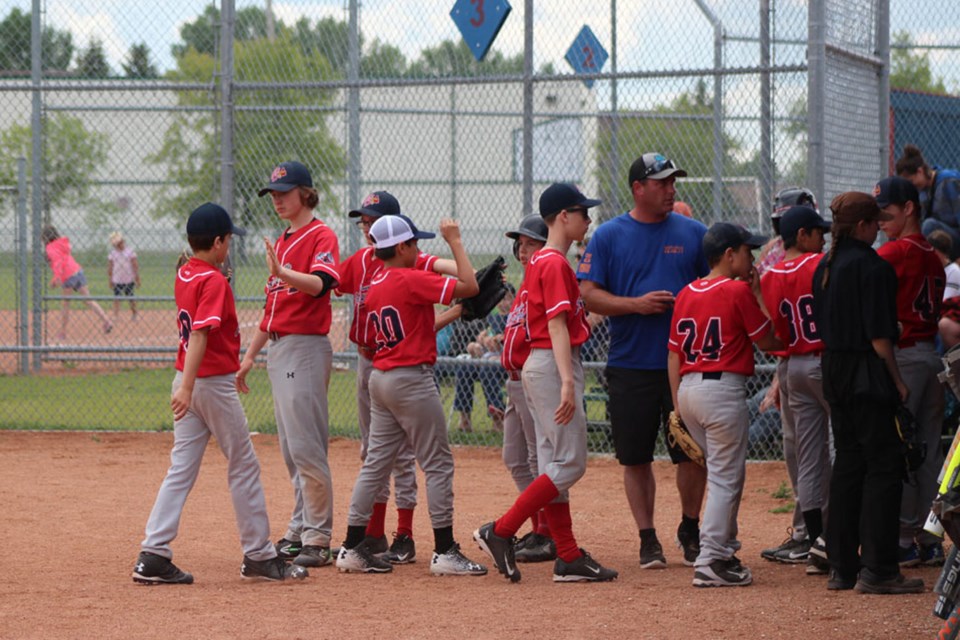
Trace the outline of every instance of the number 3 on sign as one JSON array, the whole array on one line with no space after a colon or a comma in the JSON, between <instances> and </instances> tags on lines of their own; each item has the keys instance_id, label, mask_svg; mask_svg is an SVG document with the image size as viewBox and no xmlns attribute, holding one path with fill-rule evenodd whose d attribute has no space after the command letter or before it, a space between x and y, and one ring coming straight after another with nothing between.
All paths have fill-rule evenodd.
<instances>
[{"instance_id":1,"label":"number 3 on sign","mask_svg":"<svg viewBox=\"0 0 960 640\"><path fill-rule=\"evenodd\" d=\"M470 0L470 4L475 5L476 11L476 16L471 18L470 19L470 23L473 27L478 28L482 26L485 21L484 4L484 0Z\"/></svg>"}]
</instances>

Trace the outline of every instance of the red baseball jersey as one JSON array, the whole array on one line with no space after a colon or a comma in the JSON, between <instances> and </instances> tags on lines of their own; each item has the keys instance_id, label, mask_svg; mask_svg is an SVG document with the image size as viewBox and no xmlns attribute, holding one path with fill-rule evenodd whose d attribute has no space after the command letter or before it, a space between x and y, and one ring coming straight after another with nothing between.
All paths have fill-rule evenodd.
<instances>
[{"instance_id":1,"label":"red baseball jersey","mask_svg":"<svg viewBox=\"0 0 960 640\"><path fill-rule=\"evenodd\" d=\"M813 300L812 289L814 272L823 256L818 253L806 253L796 258L780 262L768 268L762 277L760 283L765 306L772 320L775 332L786 347L784 354L788 356L822 352L824 347L821 339L820 332L813 315Z\"/></svg>"},{"instance_id":2,"label":"red baseball jersey","mask_svg":"<svg viewBox=\"0 0 960 640\"><path fill-rule=\"evenodd\" d=\"M581 345L589 338L590 330L575 273L566 257L556 249L544 247L532 256L527 267L524 284L527 289L527 324L532 348L551 348L551 340L548 329L548 321L562 312L566 312L566 322L570 337L571 346Z\"/></svg>"},{"instance_id":3,"label":"red baseball jersey","mask_svg":"<svg viewBox=\"0 0 960 640\"><path fill-rule=\"evenodd\" d=\"M371 245L356 252L339 265L338 270L340 277L337 289L339 294L353 294L353 318L349 334L350 340L355 344L370 348L375 348L375 341L365 335L367 311L364 303L367 290L374 275L384 264L374 256L375 250ZM425 271L431 271L438 257L420 251L414 269Z\"/></svg>"},{"instance_id":4,"label":"red baseball jersey","mask_svg":"<svg viewBox=\"0 0 960 640\"><path fill-rule=\"evenodd\" d=\"M326 335L329 331L332 317L329 294L318 297L307 294L289 286L277 277L269 277L265 290L267 299L263 318L260 324L261 331L308 335ZM338 281L340 277L337 268L339 257L338 241L334 232L321 221L315 219L299 230L283 232L273 247L282 266L304 273L327 273Z\"/></svg>"},{"instance_id":5,"label":"red baseball jersey","mask_svg":"<svg viewBox=\"0 0 960 640\"><path fill-rule=\"evenodd\" d=\"M673 313L668 348L680 355L680 375L693 372L729 372L749 376L754 374L754 357L752 342L760 339L769 329L770 321L763 312L748 283L724 277L700 279L685 287L677 296Z\"/></svg>"},{"instance_id":6,"label":"red baseball jersey","mask_svg":"<svg viewBox=\"0 0 960 640\"><path fill-rule=\"evenodd\" d=\"M175 285L175 299L178 312L177 316L179 340L175 369L183 371L186 352L189 347L191 331L209 327L207 346L196 377L205 377L235 373L239 368L240 332L233 293L228 282L220 270L208 263L194 257L178 270Z\"/></svg>"},{"instance_id":7,"label":"red baseball jersey","mask_svg":"<svg viewBox=\"0 0 960 640\"><path fill-rule=\"evenodd\" d=\"M521 370L531 350L530 334L527 321L528 303L528 291L522 283L518 290L508 315L503 333L503 345L501 353L501 363L504 368L510 371L517 371Z\"/></svg>"},{"instance_id":8,"label":"red baseball jersey","mask_svg":"<svg viewBox=\"0 0 960 640\"><path fill-rule=\"evenodd\" d=\"M897 277L897 318L902 328L898 344L901 348L912 346L919 341L932 341L937 334L940 311L946 280L944 268L934 250L922 234L914 234L884 243L877 252L894 267Z\"/></svg>"},{"instance_id":9,"label":"red baseball jersey","mask_svg":"<svg viewBox=\"0 0 960 640\"><path fill-rule=\"evenodd\" d=\"M373 366L380 370L423 364L433 365L437 358L434 304L448 304L452 301L457 281L432 272L402 268L382 268L373 275L365 297L366 319L365 338L370 340L376 350L373 360Z\"/></svg>"}]
</instances>

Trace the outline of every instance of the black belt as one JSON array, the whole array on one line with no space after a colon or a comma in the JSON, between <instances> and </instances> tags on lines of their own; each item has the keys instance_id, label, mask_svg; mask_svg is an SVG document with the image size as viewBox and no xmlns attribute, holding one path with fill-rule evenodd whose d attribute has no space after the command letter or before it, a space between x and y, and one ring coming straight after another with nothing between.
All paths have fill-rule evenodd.
<instances>
[{"instance_id":1,"label":"black belt","mask_svg":"<svg viewBox=\"0 0 960 640\"><path fill-rule=\"evenodd\" d=\"M507 370L508 376L511 381L521 381L521 372L516 370Z\"/></svg>"},{"instance_id":2,"label":"black belt","mask_svg":"<svg viewBox=\"0 0 960 640\"><path fill-rule=\"evenodd\" d=\"M705 380L721 380L723 372L721 371L712 371L710 372L702 372L701 377Z\"/></svg>"},{"instance_id":3,"label":"black belt","mask_svg":"<svg viewBox=\"0 0 960 640\"><path fill-rule=\"evenodd\" d=\"M272 331L267 333L268 337L271 341L275 341L290 334L280 332L276 332Z\"/></svg>"}]
</instances>

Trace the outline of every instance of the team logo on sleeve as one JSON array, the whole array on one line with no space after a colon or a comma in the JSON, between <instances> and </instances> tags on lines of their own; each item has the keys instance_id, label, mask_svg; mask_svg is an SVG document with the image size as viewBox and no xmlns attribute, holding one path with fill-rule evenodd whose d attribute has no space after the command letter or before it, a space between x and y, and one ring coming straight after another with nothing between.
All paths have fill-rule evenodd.
<instances>
[{"instance_id":1,"label":"team logo on sleeve","mask_svg":"<svg viewBox=\"0 0 960 640\"><path fill-rule=\"evenodd\" d=\"M331 252L326 252L326 251L317 254L315 258L315 262L326 264L333 264L334 260Z\"/></svg>"}]
</instances>

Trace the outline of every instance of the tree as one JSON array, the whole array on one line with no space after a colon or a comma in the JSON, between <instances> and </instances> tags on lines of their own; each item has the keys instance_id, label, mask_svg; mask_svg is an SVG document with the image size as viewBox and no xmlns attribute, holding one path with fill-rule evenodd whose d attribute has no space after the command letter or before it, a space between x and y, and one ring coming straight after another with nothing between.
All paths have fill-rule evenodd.
<instances>
[{"instance_id":1,"label":"tree","mask_svg":"<svg viewBox=\"0 0 960 640\"><path fill-rule=\"evenodd\" d=\"M44 182L44 207L48 212L50 207L63 206L87 210L91 212L101 209L103 205L91 195L92 178L106 161L110 145L108 134L86 129L80 119L64 114L57 114L47 118L44 127L46 149L43 160ZM0 184L15 184L17 177L16 159L21 156L27 157L28 173L32 165L31 127L27 125L14 125L0 132Z\"/></svg>"},{"instance_id":2,"label":"tree","mask_svg":"<svg viewBox=\"0 0 960 640\"><path fill-rule=\"evenodd\" d=\"M101 79L111 77L111 70L107 61L102 41L97 38L92 38L87 48L79 52L76 61L76 70L79 77L87 79Z\"/></svg>"},{"instance_id":3,"label":"tree","mask_svg":"<svg viewBox=\"0 0 960 640\"><path fill-rule=\"evenodd\" d=\"M217 52L218 34L221 22L221 14L217 6L211 3L205 8L203 13L193 21L183 25L180 30L182 42L172 46L171 50L174 58L182 58L191 48L199 53L215 56ZM234 32L235 41L242 42L266 38L266 15L264 10L256 6L251 6L237 11ZM278 27L282 27L282 22L278 22Z\"/></svg>"},{"instance_id":4,"label":"tree","mask_svg":"<svg viewBox=\"0 0 960 640\"><path fill-rule=\"evenodd\" d=\"M272 208L256 198L256 193L264 184L273 166L283 159L298 159L309 165L315 186L321 194L321 207L337 207L331 186L333 181L342 177L345 167L345 154L328 130L324 113L314 108L332 102L332 91L313 89L262 89L236 93L234 166L238 198L236 211L243 224L260 227L276 222ZM161 150L147 160L166 167L168 179L176 186L163 188L154 211L157 218L172 214L182 217L203 200L218 199L219 169L219 115L204 111L186 112L179 113L165 134ZM306 56L288 29L277 29L278 36L272 43L264 38L237 42L235 47L236 77L237 82L263 82L288 77L328 80L334 78L334 71L326 58L318 51ZM209 81L217 70L217 62L211 54L199 53L191 45L177 61L178 68L167 75L170 79L196 82ZM178 95L181 106L209 106L211 96L206 92L184 91ZM243 110L247 106L256 106L257 110Z\"/></svg>"},{"instance_id":5,"label":"tree","mask_svg":"<svg viewBox=\"0 0 960 640\"><path fill-rule=\"evenodd\" d=\"M22 12L19 8L13 8L0 24L0 72L17 72L17 75L29 75L31 68L31 14ZM41 32L41 43L44 71L64 71L68 68L73 57L74 49L71 32L57 30L46 25Z\"/></svg>"},{"instance_id":6,"label":"tree","mask_svg":"<svg viewBox=\"0 0 960 640\"><path fill-rule=\"evenodd\" d=\"M402 51L396 46L374 39L361 60L360 76L366 78L400 78L406 75L408 68L408 63Z\"/></svg>"},{"instance_id":7,"label":"tree","mask_svg":"<svg viewBox=\"0 0 960 640\"><path fill-rule=\"evenodd\" d=\"M499 51L490 50L483 62L477 62L466 42L461 39L457 41L444 40L437 47L422 49L419 58L410 64L407 73L408 77L435 77L501 75L515 75L523 72L523 53L509 58Z\"/></svg>"},{"instance_id":8,"label":"tree","mask_svg":"<svg viewBox=\"0 0 960 640\"><path fill-rule=\"evenodd\" d=\"M132 45L127 55L126 61L121 65L125 75L129 78L142 79L153 79L159 76L156 66L150 60L150 51L148 47L145 43L141 43Z\"/></svg>"},{"instance_id":9,"label":"tree","mask_svg":"<svg viewBox=\"0 0 960 640\"><path fill-rule=\"evenodd\" d=\"M944 94L946 90L942 77L934 80L931 69L929 56L928 52L918 53L912 53L913 42L910 34L905 31L900 31L894 34L893 44L891 48L890 73L889 80L891 89L900 89Z\"/></svg>"}]
</instances>

